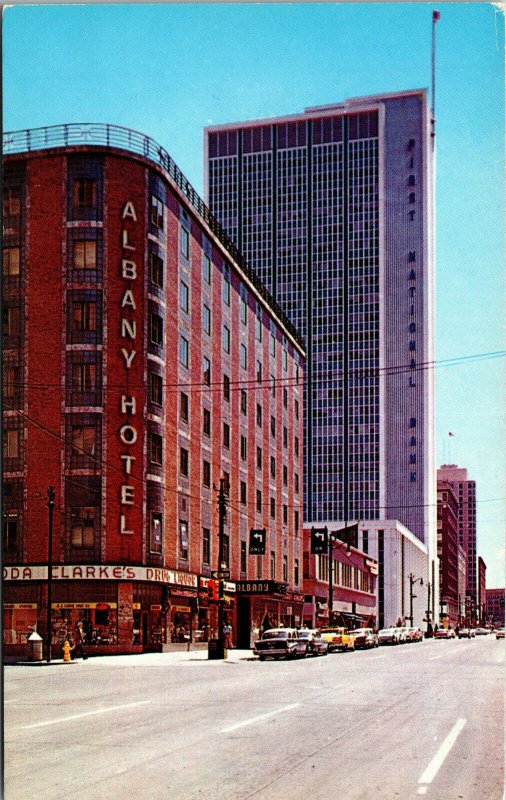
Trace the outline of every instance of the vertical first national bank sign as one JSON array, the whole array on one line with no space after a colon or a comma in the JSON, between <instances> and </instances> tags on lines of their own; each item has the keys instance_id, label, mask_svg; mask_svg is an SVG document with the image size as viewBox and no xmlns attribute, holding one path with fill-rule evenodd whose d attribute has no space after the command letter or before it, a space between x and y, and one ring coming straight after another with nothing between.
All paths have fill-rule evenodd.
<instances>
[{"instance_id":1,"label":"vertical first national bank sign","mask_svg":"<svg viewBox=\"0 0 506 800\"><path fill-rule=\"evenodd\" d=\"M136 251L135 236L137 225L137 217L133 201L126 200L121 213L121 264L120 273L123 284L121 299L121 326L120 330L121 352L126 368L126 385L129 385L129 372L137 355L136 347L138 330L136 314L137 310L138 266L136 260ZM131 452L138 438L138 432L135 422L137 410L137 402L135 394L123 393L120 398L120 412L123 422L119 430L119 437L124 450L120 455L121 467L125 477L120 487L120 505L119 526L120 534L133 534L133 530L129 527L128 514L129 508L136 503L135 490L132 480L136 473L135 468L136 457Z\"/></svg>"}]
</instances>

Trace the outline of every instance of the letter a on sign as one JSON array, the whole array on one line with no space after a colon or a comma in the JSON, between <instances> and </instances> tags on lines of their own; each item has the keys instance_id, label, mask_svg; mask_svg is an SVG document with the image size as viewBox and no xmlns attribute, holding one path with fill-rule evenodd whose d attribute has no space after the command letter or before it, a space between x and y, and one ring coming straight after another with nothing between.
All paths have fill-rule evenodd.
<instances>
[{"instance_id":1,"label":"letter a on sign","mask_svg":"<svg viewBox=\"0 0 506 800\"><path fill-rule=\"evenodd\" d=\"M249 552L250 555L265 555L266 539L266 529L250 529L250 533Z\"/></svg>"}]
</instances>

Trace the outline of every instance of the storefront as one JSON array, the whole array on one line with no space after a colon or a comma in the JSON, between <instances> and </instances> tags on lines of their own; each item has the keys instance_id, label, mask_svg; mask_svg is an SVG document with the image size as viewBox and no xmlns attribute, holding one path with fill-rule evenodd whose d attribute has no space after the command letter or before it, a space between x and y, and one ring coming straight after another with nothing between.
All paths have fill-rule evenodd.
<instances>
[{"instance_id":1,"label":"storefront","mask_svg":"<svg viewBox=\"0 0 506 800\"><path fill-rule=\"evenodd\" d=\"M282 625L286 627L299 627L302 623L303 596L287 591L287 584L273 581L240 581L236 583L237 603L237 647L245 649L252 647L254 642L264 631Z\"/></svg>"}]
</instances>

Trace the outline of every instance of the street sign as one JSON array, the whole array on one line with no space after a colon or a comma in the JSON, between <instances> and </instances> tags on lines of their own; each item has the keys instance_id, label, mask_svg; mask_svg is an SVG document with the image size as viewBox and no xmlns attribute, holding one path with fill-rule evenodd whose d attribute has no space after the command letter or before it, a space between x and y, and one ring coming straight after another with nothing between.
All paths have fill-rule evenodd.
<instances>
[{"instance_id":1,"label":"street sign","mask_svg":"<svg viewBox=\"0 0 506 800\"><path fill-rule=\"evenodd\" d=\"M211 576L212 578L217 580L224 579L229 579L230 577L230 570L214 570L216 571L211 571Z\"/></svg>"},{"instance_id":2,"label":"street sign","mask_svg":"<svg viewBox=\"0 0 506 800\"><path fill-rule=\"evenodd\" d=\"M266 528L262 529L250 529L249 552L250 555L265 555L266 539Z\"/></svg>"},{"instance_id":3,"label":"street sign","mask_svg":"<svg viewBox=\"0 0 506 800\"><path fill-rule=\"evenodd\" d=\"M327 552L328 546L328 532L326 527L320 529L312 527L311 532L311 554L323 554Z\"/></svg>"}]
</instances>

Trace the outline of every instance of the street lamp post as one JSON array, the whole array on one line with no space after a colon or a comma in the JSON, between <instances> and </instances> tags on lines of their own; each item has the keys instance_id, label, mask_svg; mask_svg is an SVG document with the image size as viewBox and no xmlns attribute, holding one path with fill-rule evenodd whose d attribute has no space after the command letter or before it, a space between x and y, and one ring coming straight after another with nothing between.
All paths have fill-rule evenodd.
<instances>
[{"instance_id":1,"label":"street lamp post","mask_svg":"<svg viewBox=\"0 0 506 800\"><path fill-rule=\"evenodd\" d=\"M423 578L415 578L413 574L411 573L409 574L410 588L410 623L413 627L413 600L416 596L413 592L413 588L414 584L418 583L423 587Z\"/></svg>"},{"instance_id":2,"label":"street lamp post","mask_svg":"<svg viewBox=\"0 0 506 800\"><path fill-rule=\"evenodd\" d=\"M48 495L48 556L47 579L47 640L46 649L47 663L51 663L51 649L52 627L52 541L53 513L55 502L55 494L53 486L49 486L47 491Z\"/></svg>"}]
</instances>

